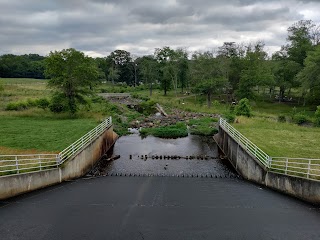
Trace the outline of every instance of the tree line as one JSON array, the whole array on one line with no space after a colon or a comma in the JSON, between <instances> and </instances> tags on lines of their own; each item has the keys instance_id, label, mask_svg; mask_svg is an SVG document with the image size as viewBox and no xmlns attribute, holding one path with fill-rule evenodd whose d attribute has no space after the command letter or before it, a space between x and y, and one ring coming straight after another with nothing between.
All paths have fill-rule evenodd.
<instances>
[{"instance_id":1,"label":"tree line","mask_svg":"<svg viewBox=\"0 0 320 240\"><path fill-rule=\"evenodd\" d=\"M160 48L156 48L152 55L135 57L129 52L124 50L116 50L112 52L105 58L90 58L72 48L58 52L51 52L46 58L33 54L19 56L11 55L4 55L0 57L0 77L15 77L52 78L51 82L56 82L58 86L69 86L62 83L64 77L71 74L70 69L77 69L73 79L80 79L70 81L90 90L98 81L109 81L114 84L126 84L131 86L144 85L149 87L151 95L154 86L161 87L165 96L170 89L176 94L180 92L192 92L206 94L209 106L214 94L225 92L233 98L243 98L254 99L259 91L267 91L271 98L276 95L277 101L290 101L289 96L293 90L301 96L305 103L320 104L320 27L309 20L301 20L288 28L287 40L280 50L269 56L262 41L247 44L231 42L226 42L214 51L196 52L190 53L184 48L173 49L167 46ZM74 89L66 89L64 93L80 100L81 93ZM75 66L78 57L81 68ZM59 70L60 74L65 69L65 75L59 76ZM73 59L68 62L68 57Z\"/></svg>"}]
</instances>

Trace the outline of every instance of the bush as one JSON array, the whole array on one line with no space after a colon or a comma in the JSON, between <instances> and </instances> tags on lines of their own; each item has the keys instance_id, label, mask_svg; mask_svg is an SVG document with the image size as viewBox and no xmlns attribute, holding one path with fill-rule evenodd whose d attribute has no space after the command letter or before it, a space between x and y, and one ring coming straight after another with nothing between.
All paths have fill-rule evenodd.
<instances>
[{"instance_id":1,"label":"bush","mask_svg":"<svg viewBox=\"0 0 320 240\"><path fill-rule=\"evenodd\" d=\"M228 123L233 123L235 120L235 114L231 112L228 113L224 115L224 116Z\"/></svg>"},{"instance_id":2,"label":"bush","mask_svg":"<svg viewBox=\"0 0 320 240\"><path fill-rule=\"evenodd\" d=\"M141 102L138 106L138 112L145 114L143 115L148 115L152 114L156 112L156 108L155 107L156 103L154 101L150 100L149 101Z\"/></svg>"},{"instance_id":3,"label":"bush","mask_svg":"<svg viewBox=\"0 0 320 240\"><path fill-rule=\"evenodd\" d=\"M69 109L68 105L66 101L65 97L60 94L54 94L51 99L49 106L50 111L54 112L55 113L59 113L68 111Z\"/></svg>"},{"instance_id":4,"label":"bush","mask_svg":"<svg viewBox=\"0 0 320 240\"><path fill-rule=\"evenodd\" d=\"M143 135L152 135L156 137L165 138L175 138L184 137L188 136L188 133L187 128L185 124L180 122L181 123L176 123L175 125L159 127L157 128L143 128L140 130L140 134Z\"/></svg>"},{"instance_id":5,"label":"bush","mask_svg":"<svg viewBox=\"0 0 320 240\"><path fill-rule=\"evenodd\" d=\"M278 122L286 122L286 116L284 115L279 115L278 118Z\"/></svg>"},{"instance_id":6,"label":"bush","mask_svg":"<svg viewBox=\"0 0 320 240\"><path fill-rule=\"evenodd\" d=\"M39 98L41 99L37 99L36 102L37 107L40 108L44 109L44 110L48 108L50 104L50 101L46 98Z\"/></svg>"},{"instance_id":7,"label":"bush","mask_svg":"<svg viewBox=\"0 0 320 240\"><path fill-rule=\"evenodd\" d=\"M6 107L5 110L10 111L19 111L23 110L28 109L28 104L25 102L13 102L9 103Z\"/></svg>"},{"instance_id":8,"label":"bush","mask_svg":"<svg viewBox=\"0 0 320 240\"><path fill-rule=\"evenodd\" d=\"M308 121L307 116L302 113L300 113L295 115L294 115L293 119L294 123L298 124L299 125L300 125L307 122Z\"/></svg>"},{"instance_id":9,"label":"bush","mask_svg":"<svg viewBox=\"0 0 320 240\"><path fill-rule=\"evenodd\" d=\"M240 115L250 117L252 115L251 111L251 107L248 99L246 98L244 98L239 101L238 105L236 105L235 110L235 114L239 116Z\"/></svg>"}]
</instances>

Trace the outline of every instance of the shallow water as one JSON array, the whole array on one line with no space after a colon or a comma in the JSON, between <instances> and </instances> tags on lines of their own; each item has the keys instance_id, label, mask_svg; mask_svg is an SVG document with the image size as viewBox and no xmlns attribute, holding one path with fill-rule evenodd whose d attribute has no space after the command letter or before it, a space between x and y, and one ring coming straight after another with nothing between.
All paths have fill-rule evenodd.
<instances>
[{"instance_id":1,"label":"shallow water","mask_svg":"<svg viewBox=\"0 0 320 240\"><path fill-rule=\"evenodd\" d=\"M234 178L238 176L227 160L220 159L218 155L218 147L212 138L196 136L191 135L185 138L171 139L163 139L150 136L142 139L137 133L119 138L114 147L113 155L120 155L120 159L109 161L101 160L94 170L91 171L91 175L117 175L126 176L130 175L139 176L162 176L207 177L213 177ZM179 156L181 159L168 159L167 156ZM186 158L191 156L195 158L191 160ZM207 155L207 161L202 157Z\"/></svg>"}]
</instances>

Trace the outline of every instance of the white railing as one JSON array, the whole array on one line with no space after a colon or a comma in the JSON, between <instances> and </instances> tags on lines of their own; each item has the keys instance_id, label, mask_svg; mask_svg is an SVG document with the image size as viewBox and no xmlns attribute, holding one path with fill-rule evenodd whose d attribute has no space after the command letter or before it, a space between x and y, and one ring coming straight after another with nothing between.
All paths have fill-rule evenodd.
<instances>
[{"instance_id":1,"label":"white railing","mask_svg":"<svg viewBox=\"0 0 320 240\"><path fill-rule=\"evenodd\" d=\"M106 119L96 127L80 138L69 146L59 153L59 157L60 163L61 164L77 153L77 152L90 143L104 132L104 131L112 126L112 118L110 117Z\"/></svg>"},{"instance_id":2,"label":"white railing","mask_svg":"<svg viewBox=\"0 0 320 240\"><path fill-rule=\"evenodd\" d=\"M275 172L282 173L286 175L295 176L304 178L309 179L313 179L320 180L320 159L316 159L296 158L276 157L272 157L271 163L270 166L270 171Z\"/></svg>"},{"instance_id":3,"label":"white railing","mask_svg":"<svg viewBox=\"0 0 320 240\"><path fill-rule=\"evenodd\" d=\"M281 157L272 157L264 152L232 126L224 119L220 118L219 124L227 133L245 149L249 152L266 167L269 171L302 178L314 180L320 180L320 159L293 158Z\"/></svg>"},{"instance_id":4,"label":"white railing","mask_svg":"<svg viewBox=\"0 0 320 240\"><path fill-rule=\"evenodd\" d=\"M76 141L62 151L58 154L40 154L18 155L0 155L0 176L4 175L15 174L19 174L27 172L34 172L46 170L50 168L58 167L67 160L72 157L98 137L106 130L112 126L112 119L113 118L109 117L93 129Z\"/></svg>"},{"instance_id":5,"label":"white railing","mask_svg":"<svg viewBox=\"0 0 320 240\"><path fill-rule=\"evenodd\" d=\"M266 167L270 166L270 156L267 154L256 145L253 143L247 138L232 126L224 119L222 118L221 117L219 122L221 127L236 141L246 150L249 152Z\"/></svg>"},{"instance_id":6,"label":"white railing","mask_svg":"<svg viewBox=\"0 0 320 240\"><path fill-rule=\"evenodd\" d=\"M33 172L45 170L51 168L56 167L59 165L59 161L58 154L32 154L28 155L0 155L0 175L17 174L27 172Z\"/></svg>"}]
</instances>

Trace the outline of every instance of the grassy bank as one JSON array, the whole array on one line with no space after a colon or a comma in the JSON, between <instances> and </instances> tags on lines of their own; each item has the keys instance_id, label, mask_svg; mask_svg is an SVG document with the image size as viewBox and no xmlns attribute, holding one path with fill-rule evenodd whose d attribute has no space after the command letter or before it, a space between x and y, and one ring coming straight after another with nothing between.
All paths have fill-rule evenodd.
<instances>
[{"instance_id":1,"label":"grassy bank","mask_svg":"<svg viewBox=\"0 0 320 240\"><path fill-rule=\"evenodd\" d=\"M59 152L96 126L99 123L93 119L55 119L35 117L22 117L0 116L0 139L1 145L0 150L0 154L26 153L47 152L45 153Z\"/></svg>"},{"instance_id":2,"label":"grassy bank","mask_svg":"<svg viewBox=\"0 0 320 240\"><path fill-rule=\"evenodd\" d=\"M269 118L254 118L238 117L238 123L233 124L236 129L237 129L254 143L271 156L278 157L312 158L320 158L320 150L319 146L320 140L320 128L298 126L291 123L281 123Z\"/></svg>"}]
</instances>

